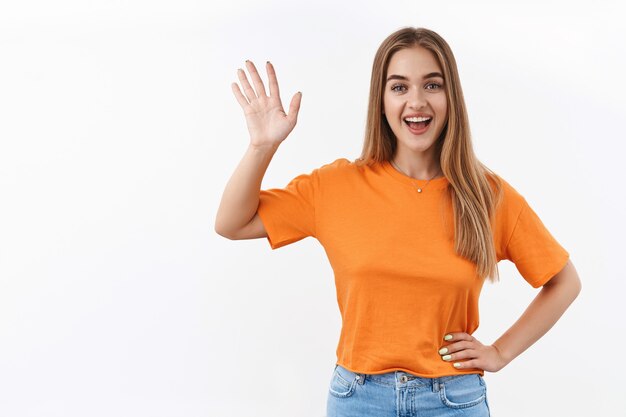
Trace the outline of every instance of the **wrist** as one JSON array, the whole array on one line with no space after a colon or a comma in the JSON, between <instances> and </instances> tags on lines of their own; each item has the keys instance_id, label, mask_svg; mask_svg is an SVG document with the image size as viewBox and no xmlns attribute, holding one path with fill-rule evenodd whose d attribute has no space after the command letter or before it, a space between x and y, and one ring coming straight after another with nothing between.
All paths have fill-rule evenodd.
<instances>
[{"instance_id":1,"label":"wrist","mask_svg":"<svg viewBox=\"0 0 626 417\"><path fill-rule=\"evenodd\" d=\"M271 159L277 150L278 148L278 144L269 144L257 145L250 143L248 147L248 152L256 157L260 157L263 159L267 159L267 158Z\"/></svg>"},{"instance_id":2,"label":"wrist","mask_svg":"<svg viewBox=\"0 0 626 417\"><path fill-rule=\"evenodd\" d=\"M509 353L505 349L500 346L497 345L497 343L493 343L491 346L495 349L499 356L501 361L502 361L502 368L510 363L513 359Z\"/></svg>"},{"instance_id":3,"label":"wrist","mask_svg":"<svg viewBox=\"0 0 626 417\"><path fill-rule=\"evenodd\" d=\"M249 150L256 153L271 153L271 154L275 153L279 146L279 143L272 143L256 144L250 143L249 146Z\"/></svg>"}]
</instances>

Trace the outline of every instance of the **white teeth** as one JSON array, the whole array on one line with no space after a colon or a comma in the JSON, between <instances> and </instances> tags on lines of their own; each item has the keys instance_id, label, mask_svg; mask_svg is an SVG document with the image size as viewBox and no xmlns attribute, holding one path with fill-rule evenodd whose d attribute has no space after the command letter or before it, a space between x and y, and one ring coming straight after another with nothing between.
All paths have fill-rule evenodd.
<instances>
[{"instance_id":1,"label":"white teeth","mask_svg":"<svg viewBox=\"0 0 626 417\"><path fill-rule=\"evenodd\" d=\"M423 122L431 119L431 117L411 117L409 118L403 119L408 122Z\"/></svg>"}]
</instances>

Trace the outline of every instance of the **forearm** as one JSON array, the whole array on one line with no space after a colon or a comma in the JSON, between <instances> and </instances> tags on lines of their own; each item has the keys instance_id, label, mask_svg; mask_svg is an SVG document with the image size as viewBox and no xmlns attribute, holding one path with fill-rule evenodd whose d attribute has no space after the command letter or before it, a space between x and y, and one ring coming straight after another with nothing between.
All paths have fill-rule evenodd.
<instances>
[{"instance_id":1,"label":"forearm","mask_svg":"<svg viewBox=\"0 0 626 417\"><path fill-rule=\"evenodd\" d=\"M272 158L277 149L277 145L273 147L265 147L261 148L250 145L247 149L242 159L234 171L225 188L222 197L217 213L215 223L215 229L220 235L227 236L232 234L250 222L258 207L259 201L259 193L263 177Z\"/></svg>"},{"instance_id":2,"label":"forearm","mask_svg":"<svg viewBox=\"0 0 626 417\"><path fill-rule=\"evenodd\" d=\"M577 296L581 289L580 280L572 264L568 261L566 267L546 284L517 321L493 344L507 364L523 352L538 340L554 325Z\"/></svg>"}]
</instances>

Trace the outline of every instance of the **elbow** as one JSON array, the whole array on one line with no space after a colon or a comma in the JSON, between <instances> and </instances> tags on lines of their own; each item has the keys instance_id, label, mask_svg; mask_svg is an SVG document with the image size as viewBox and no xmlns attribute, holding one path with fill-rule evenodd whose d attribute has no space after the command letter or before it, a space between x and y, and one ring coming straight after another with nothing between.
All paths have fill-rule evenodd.
<instances>
[{"instance_id":1,"label":"elbow","mask_svg":"<svg viewBox=\"0 0 626 417\"><path fill-rule=\"evenodd\" d=\"M228 236L227 232L222 229L221 226L216 223L214 226L214 230L216 234L220 235L220 236L228 238Z\"/></svg>"},{"instance_id":2,"label":"elbow","mask_svg":"<svg viewBox=\"0 0 626 417\"><path fill-rule=\"evenodd\" d=\"M580 281L577 275L571 284L569 290L569 294L570 300L569 304L572 304L576 299L579 295L582 289L582 286Z\"/></svg>"},{"instance_id":3,"label":"elbow","mask_svg":"<svg viewBox=\"0 0 626 417\"><path fill-rule=\"evenodd\" d=\"M577 298L580 293L582 289L582 283L576 269L570 261L569 263L571 267L571 274L570 272L571 277L569 281L571 286L571 289L573 296L574 299Z\"/></svg>"},{"instance_id":4,"label":"elbow","mask_svg":"<svg viewBox=\"0 0 626 417\"><path fill-rule=\"evenodd\" d=\"M574 298L576 298L580 293L582 289L582 284L580 279L577 274L576 277L574 289Z\"/></svg>"},{"instance_id":5,"label":"elbow","mask_svg":"<svg viewBox=\"0 0 626 417\"><path fill-rule=\"evenodd\" d=\"M214 225L214 231L219 235L230 240L235 240L234 234L233 231L223 226L224 225L216 220L215 224Z\"/></svg>"},{"instance_id":6,"label":"elbow","mask_svg":"<svg viewBox=\"0 0 626 417\"><path fill-rule=\"evenodd\" d=\"M226 231L216 228L215 227L215 232L219 235L230 240L237 240L237 239L236 235L231 232Z\"/></svg>"},{"instance_id":7,"label":"elbow","mask_svg":"<svg viewBox=\"0 0 626 417\"><path fill-rule=\"evenodd\" d=\"M217 234L223 237L230 239L229 235L224 231L218 227L216 226L214 229Z\"/></svg>"},{"instance_id":8,"label":"elbow","mask_svg":"<svg viewBox=\"0 0 626 417\"><path fill-rule=\"evenodd\" d=\"M570 299L570 303L574 301L577 298L580 293L582 289L582 285L577 275L576 275L572 277L568 283L567 290L567 295L568 293Z\"/></svg>"},{"instance_id":9,"label":"elbow","mask_svg":"<svg viewBox=\"0 0 626 417\"><path fill-rule=\"evenodd\" d=\"M578 297L582 289L582 285L577 275L576 274L575 278L571 284L570 291L571 303Z\"/></svg>"}]
</instances>

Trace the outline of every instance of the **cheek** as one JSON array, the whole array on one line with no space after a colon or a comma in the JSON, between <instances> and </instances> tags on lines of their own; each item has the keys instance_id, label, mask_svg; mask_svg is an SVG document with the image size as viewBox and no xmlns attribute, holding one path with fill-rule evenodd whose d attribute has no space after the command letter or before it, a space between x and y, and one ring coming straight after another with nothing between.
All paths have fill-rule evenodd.
<instances>
[{"instance_id":1,"label":"cheek","mask_svg":"<svg viewBox=\"0 0 626 417\"><path fill-rule=\"evenodd\" d=\"M437 104L437 110L444 120L447 118L447 101L445 96L444 96L439 99L439 100Z\"/></svg>"},{"instance_id":2,"label":"cheek","mask_svg":"<svg viewBox=\"0 0 626 417\"><path fill-rule=\"evenodd\" d=\"M387 113L389 110L389 99L388 101L387 96L384 96L383 99L383 104L382 102L383 108L383 113Z\"/></svg>"},{"instance_id":3,"label":"cheek","mask_svg":"<svg viewBox=\"0 0 626 417\"><path fill-rule=\"evenodd\" d=\"M397 114L398 110L398 104L394 102L393 98L385 97L384 96L383 103L383 111L390 119L393 118L393 115Z\"/></svg>"}]
</instances>

